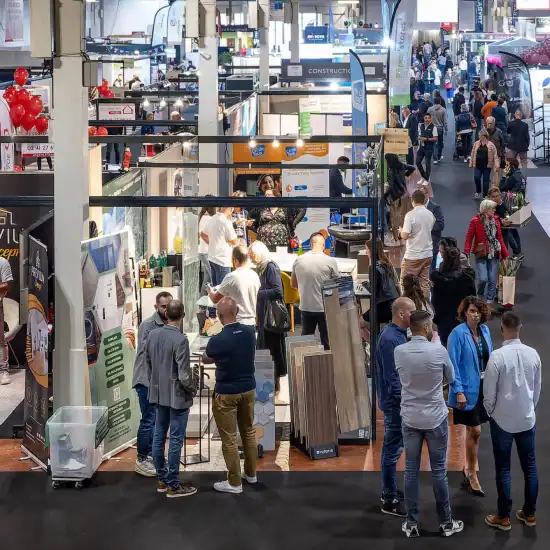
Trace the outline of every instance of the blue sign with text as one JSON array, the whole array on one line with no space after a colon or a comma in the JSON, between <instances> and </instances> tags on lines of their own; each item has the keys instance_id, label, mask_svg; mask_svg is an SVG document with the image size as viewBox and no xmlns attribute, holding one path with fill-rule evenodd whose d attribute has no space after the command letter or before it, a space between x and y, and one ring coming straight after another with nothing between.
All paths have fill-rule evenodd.
<instances>
[{"instance_id":1,"label":"blue sign with text","mask_svg":"<svg viewBox=\"0 0 550 550\"><path fill-rule=\"evenodd\" d=\"M307 26L303 32L304 34L304 43L316 44L321 43L327 43L329 36L329 27L325 25L323 26Z\"/></svg>"}]
</instances>

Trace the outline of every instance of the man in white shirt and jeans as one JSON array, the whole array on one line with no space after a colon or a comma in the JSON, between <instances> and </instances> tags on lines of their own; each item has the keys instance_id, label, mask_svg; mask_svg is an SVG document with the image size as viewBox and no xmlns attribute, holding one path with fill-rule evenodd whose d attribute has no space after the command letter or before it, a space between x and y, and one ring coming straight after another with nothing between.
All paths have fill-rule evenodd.
<instances>
[{"instance_id":1,"label":"man in white shirt and jeans","mask_svg":"<svg viewBox=\"0 0 550 550\"><path fill-rule=\"evenodd\" d=\"M314 335L318 326L321 342L327 351L329 348L328 331L326 322L322 292L322 285L325 281L339 277L339 271L336 259L324 253L325 247L325 238L319 233L315 233L310 239L311 251L298 257L294 264L291 281L291 287L299 289L302 335Z\"/></svg>"},{"instance_id":2,"label":"man in white shirt and jeans","mask_svg":"<svg viewBox=\"0 0 550 550\"><path fill-rule=\"evenodd\" d=\"M493 448L498 498L498 515L488 515L484 520L489 526L502 530L511 530L510 514L512 510L511 487L511 454L513 442L515 441L525 481L525 500L522 508L516 512L516 518L528 527L536 526L536 505L538 494L538 477L535 453L535 433L536 417L535 410L541 393L541 360L536 350L522 343L519 338L522 325L518 315L508 310L501 318L501 331L504 339L502 348L492 352L486 368L483 386L485 408L490 418L490 425Z\"/></svg>"},{"instance_id":3,"label":"man in white shirt and jeans","mask_svg":"<svg viewBox=\"0 0 550 550\"><path fill-rule=\"evenodd\" d=\"M232 247L237 245L239 241L233 226L232 219L232 215L234 208L230 207L220 208L218 213L211 217L204 231L201 236L208 245L208 259L211 271L212 285L215 287L221 283L226 275L231 272L232 258Z\"/></svg>"},{"instance_id":4,"label":"man in white shirt and jeans","mask_svg":"<svg viewBox=\"0 0 550 550\"><path fill-rule=\"evenodd\" d=\"M401 284L406 275L411 274L419 277L424 295L428 298L430 293L429 272L433 257L433 252L432 231L435 221L435 216L425 207L426 199L425 191L417 190L412 195L413 210L407 213L405 217L403 227L400 231L401 238L406 241L406 251L402 262L401 271Z\"/></svg>"},{"instance_id":5,"label":"man in white shirt and jeans","mask_svg":"<svg viewBox=\"0 0 550 550\"><path fill-rule=\"evenodd\" d=\"M222 282L214 291L211 286L207 287L209 297L215 305L225 296L230 297L234 300L237 306L237 322L246 325L256 326L256 311L257 299L261 284L258 274L249 265L247 249L241 245L237 245L232 252L232 260L235 270L225 276Z\"/></svg>"},{"instance_id":6,"label":"man in white shirt and jeans","mask_svg":"<svg viewBox=\"0 0 550 550\"><path fill-rule=\"evenodd\" d=\"M9 291L13 280L12 270L8 260L4 258L0 258L0 355L0 385L6 385L11 382L9 372L9 352L7 344L5 341L4 324L4 313L3 300Z\"/></svg>"}]
</instances>

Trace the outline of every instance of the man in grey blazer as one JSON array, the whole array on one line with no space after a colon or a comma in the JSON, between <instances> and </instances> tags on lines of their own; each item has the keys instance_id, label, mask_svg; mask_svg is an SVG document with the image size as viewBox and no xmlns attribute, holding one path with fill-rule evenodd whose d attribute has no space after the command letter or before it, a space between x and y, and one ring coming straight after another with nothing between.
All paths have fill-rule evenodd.
<instances>
[{"instance_id":1,"label":"man in grey blazer","mask_svg":"<svg viewBox=\"0 0 550 550\"><path fill-rule=\"evenodd\" d=\"M181 451L186 432L189 410L192 406L196 388L190 361L190 348L187 336L181 332L181 323L184 316L184 306L180 300L172 300L166 308L167 324L160 328L154 329L149 335L147 346L147 366L149 378L149 403L156 406L156 419L152 451L154 464L158 475L157 492L166 494L169 499L193 495L197 492L195 488L181 485L179 472L180 468ZM170 428L170 438L167 466L164 454L168 428Z\"/></svg>"}]
</instances>

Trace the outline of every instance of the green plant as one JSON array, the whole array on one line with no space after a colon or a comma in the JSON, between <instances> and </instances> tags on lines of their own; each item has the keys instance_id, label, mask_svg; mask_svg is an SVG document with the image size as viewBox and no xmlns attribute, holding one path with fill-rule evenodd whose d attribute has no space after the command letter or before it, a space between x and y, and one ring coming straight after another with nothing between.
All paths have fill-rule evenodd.
<instances>
[{"instance_id":1,"label":"green plant","mask_svg":"<svg viewBox=\"0 0 550 550\"><path fill-rule=\"evenodd\" d=\"M218 57L218 64L221 65L232 65L232 54L226 51L221 53Z\"/></svg>"}]
</instances>

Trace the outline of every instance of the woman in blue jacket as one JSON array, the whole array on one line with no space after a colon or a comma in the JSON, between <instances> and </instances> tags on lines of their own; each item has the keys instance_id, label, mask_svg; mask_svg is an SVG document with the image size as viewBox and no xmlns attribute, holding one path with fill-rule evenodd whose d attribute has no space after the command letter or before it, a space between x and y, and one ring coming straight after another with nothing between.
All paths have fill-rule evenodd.
<instances>
[{"instance_id":1,"label":"woman in blue jacket","mask_svg":"<svg viewBox=\"0 0 550 550\"><path fill-rule=\"evenodd\" d=\"M463 470L464 478L463 486L476 496L484 496L478 477L478 453L481 425L488 421L488 416L483 405L483 381L485 369L491 352L493 348L490 332L485 324L490 314L489 306L482 300L474 296L470 296L463 299L458 309L458 318L461 324L452 330L448 340L448 352L455 370L455 381L451 384L449 394L449 404L453 409L454 425L466 425L465 452L466 462Z\"/></svg>"}]
</instances>

